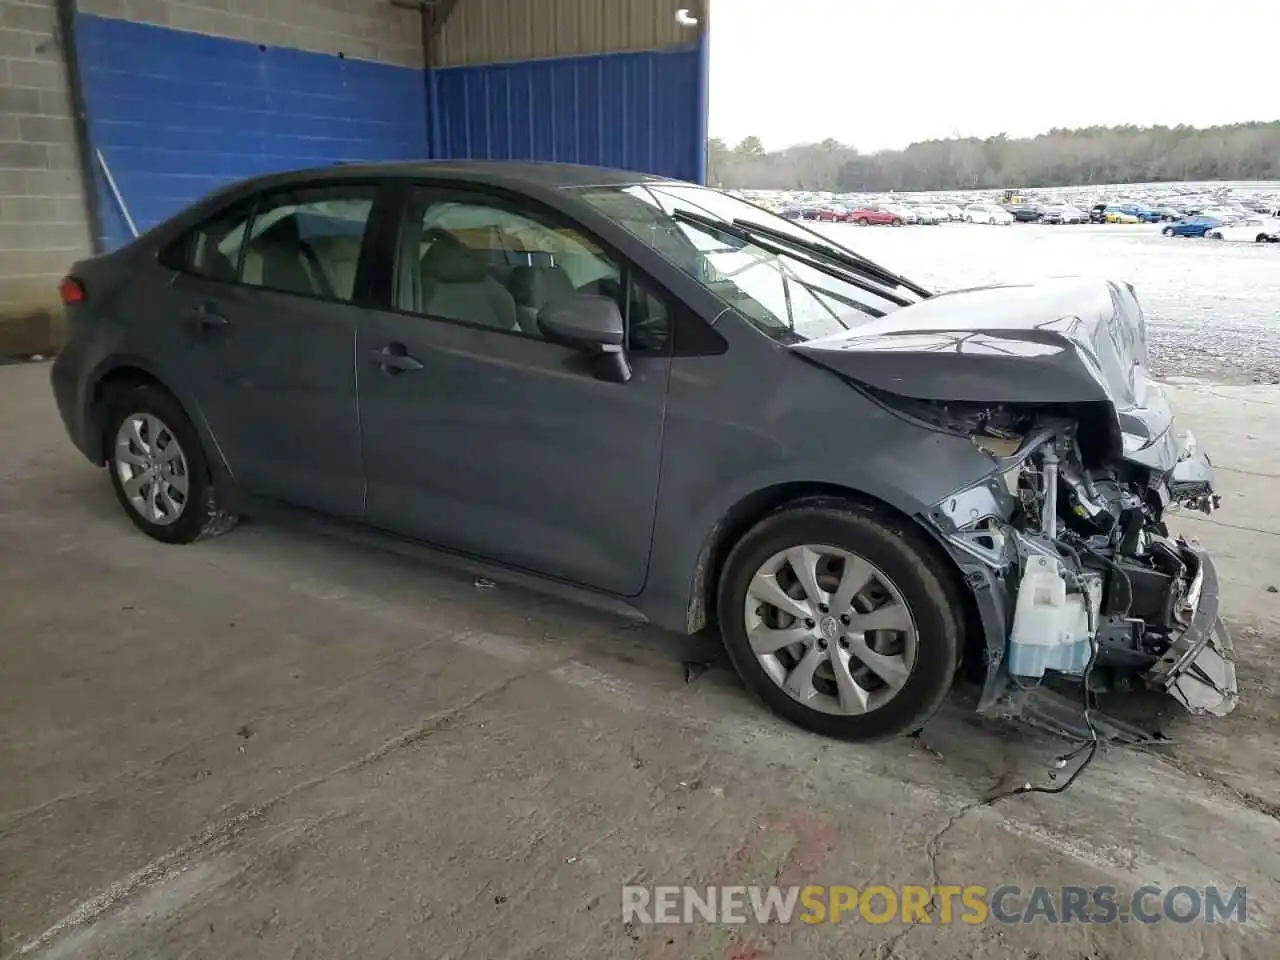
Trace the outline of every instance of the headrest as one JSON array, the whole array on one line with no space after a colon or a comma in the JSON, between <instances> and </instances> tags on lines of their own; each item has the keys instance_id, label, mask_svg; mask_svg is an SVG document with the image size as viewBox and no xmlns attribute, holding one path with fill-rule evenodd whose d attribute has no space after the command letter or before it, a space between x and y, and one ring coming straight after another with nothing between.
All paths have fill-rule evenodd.
<instances>
[{"instance_id":1,"label":"headrest","mask_svg":"<svg viewBox=\"0 0 1280 960\"><path fill-rule=\"evenodd\" d=\"M421 259L420 269L422 277L444 283L474 283L482 281L488 275L484 258L447 234L439 233L432 240L431 245Z\"/></svg>"},{"instance_id":2,"label":"headrest","mask_svg":"<svg viewBox=\"0 0 1280 960\"><path fill-rule=\"evenodd\" d=\"M539 307L555 299L571 295L576 292L572 282L561 267L538 267L521 265L513 269L508 282L508 288L518 304L535 307Z\"/></svg>"},{"instance_id":3,"label":"headrest","mask_svg":"<svg viewBox=\"0 0 1280 960\"><path fill-rule=\"evenodd\" d=\"M297 216L293 214L288 214L266 228L258 237L256 242L277 245L299 246L301 242L301 234Z\"/></svg>"}]
</instances>

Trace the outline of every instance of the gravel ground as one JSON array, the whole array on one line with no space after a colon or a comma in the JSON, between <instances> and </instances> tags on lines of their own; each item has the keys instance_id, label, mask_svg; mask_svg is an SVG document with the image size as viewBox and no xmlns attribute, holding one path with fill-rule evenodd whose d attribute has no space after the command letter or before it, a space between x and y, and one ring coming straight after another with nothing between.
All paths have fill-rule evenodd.
<instances>
[{"instance_id":1,"label":"gravel ground","mask_svg":"<svg viewBox=\"0 0 1280 960\"><path fill-rule=\"evenodd\" d=\"M1163 238L1158 225L1061 226L1013 225L1006 228L958 224L896 229L827 223L819 228L842 244L929 285L943 289L1002 282L1017 282L1066 275L1105 275L1134 282L1147 314L1155 372L1162 376L1187 376L1232 383L1280 383L1280 246Z\"/></svg>"}]
</instances>

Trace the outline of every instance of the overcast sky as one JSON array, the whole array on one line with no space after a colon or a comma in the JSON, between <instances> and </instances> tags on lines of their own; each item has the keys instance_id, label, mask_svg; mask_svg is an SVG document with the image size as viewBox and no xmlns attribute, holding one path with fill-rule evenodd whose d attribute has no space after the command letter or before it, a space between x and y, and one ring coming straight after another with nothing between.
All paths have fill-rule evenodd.
<instances>
[{"instance_id":1,"label":"overcast sky","mask_svg":"<svg viewBox=\"0 0 1280 960\"><path fill-rule=\"evenodd\" d=\"M833 137L865 151L902 147L913 141L951 136L1032 135L1056 127L1122 124L1207 124L1280 119L1280 12L1270 0L902 0L712 0L709 133L732 143L754 133L770 148Z\"/></svg>"}]
</instances>

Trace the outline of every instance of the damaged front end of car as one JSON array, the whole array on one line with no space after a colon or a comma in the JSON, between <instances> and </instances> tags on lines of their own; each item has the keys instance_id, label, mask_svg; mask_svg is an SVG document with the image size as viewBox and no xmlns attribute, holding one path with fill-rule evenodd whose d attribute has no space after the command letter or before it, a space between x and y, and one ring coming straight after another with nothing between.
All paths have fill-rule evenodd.
<instances>
[{"instance_id":1,"label":"damaged front end of car","mask_svg":"<svg viewBox=\"0 0 1280 960\"><path fill-rule=\"evenodd\" d=\"M1230 639L1220 619L1217 576L1212 560L1195 542L1170 535L1164 515L1177 506L1211 512L1218 504L1208 461L1189 434L1178 438L1175 463L1169 470L1126 458L1099 458L1081 440L1079 422L1040 414L1036 409L1005 408L974 413L970 436L998 465L992 475L937 504L929 519L956 556L977 601L986 641L984 686L978 710L1003 715L1021 714L1059 729L1067 723L1057 706L1032 694L1048 675L1079 677L1094 691L1122 691L1141 686L1165 691L1190 712L1224 715L1237 706L1238 694Z\"/></svg>"},{"instance_id":2,"label":"damaged front end of car","mask_svg":"<svg viewBox=\"0 0 1280 960\"><path fill-rule=\"evenodd\" d=\"M1171 534L1165 518L1178 508L1210 512L1219 506L1210 460L1191 434L1176 430L1164 390L1148 377L1144 318L1131 285L1106 281L1064 281L1018 288L991 288L937 296L835 342L814 342L806 353L840 372L883 407L930 430L968 438L984 456L989 469L942 498L921 517L954 557L974 595L984 641L981 713L1020 717L1068 735L1150 739L1134 727L1096 713L1081 724L1079 705L1053 694L1044 681L1069 677L1095 692L1152 688L1166 692L1191 713L1225 715L1237 706L1238 693L1231 641L1219 615L1218 580L1212 559L1192 540Z\"/></svg>"}]
</instances>

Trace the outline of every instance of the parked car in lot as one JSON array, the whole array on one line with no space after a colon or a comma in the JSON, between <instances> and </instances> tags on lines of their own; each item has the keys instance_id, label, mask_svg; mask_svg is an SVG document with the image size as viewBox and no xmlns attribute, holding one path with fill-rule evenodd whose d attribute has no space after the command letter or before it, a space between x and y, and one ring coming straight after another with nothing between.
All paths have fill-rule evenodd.
<instances>
[{"instance_id":1,"label":"parked car in lot","mask_svg":"<svg viewBox=\"0 0 1280 960\"><path fill-rule=\"evenodd\" d=\"M1050 224L1079 224L1087 221L1087 214L1077 208L1067 204L1046 204L1041 207L1041 221Z\"/></svg>"},{"instance_id":2,"label":"parked car in lot","mask_svg":"<svg viewBox=\"0 0 1280 960\"><path fill-rule=\"evenodd\" d=\"M876 207L862 206L851 210L846 218L849 221L863 226L871 224L901 226L904 222L902 214Z\"/></svg>"},{"instance_id":3,"label":"parked car in lot","mask_svg":"<svg viewBox=\"0 0 1280 960\"><path fill-rule=\"evenodd\" d=\"M995 204L976 203L965 207L965 220L971 223L1008 225L1014 223L1014 218L1003 208Z\"/></svg>"},{"instance_id":4,"label":"parked car in lot","mask_svg":"<svg viewBox=\"0 0 1280 960\"><path fill-rule=\"evenodd\" d=\"M1161 232L1165 237L1203 237L1207 231L1220 225L1222 221L1214 217L1208 216L1192 216L1177 220L1165 226Z\"/></svg>"},{"instance_id":5,"label":"parked car in lot","mask_svg":"<svg viewBox=\"0 0 1280 960\"><path fill-rule=\"evenodd\" d=\"M1280 242L1280 219L1252 217L1218 225L1206 231L1205 236L1212 240L1242 242L1255 242L1259 243Z\"/></svg>"},{"instance_id":6,"label":"parked car in lot","mask_svg":"<svg viewBox=\"0 0 1280 960\"><path fill-rule=\"evenodd\" d=\"M962 659L987 665L980 709L1037 713L1031 689L1047 672L1084 683L1155 686L1197 712L1228 713L1238 696L1212 559L1196 545L1167 535L1162 514L1171 503L1209 508L1216 502L1207 457L1173 423L1163 388L1149 377L1144 322L1132 285L1098 280L1064 280L936 294L795 224L721 191L640 174L550 163L444 162L336 167L262 177L221 190L112 253L76 263L61 284L69 335L50 375L58 409L76 447L105 471L123 512L148 537L178 545L230 530L238 515L286 505L405 548L424 544L455 562L691 633L715 622L743 682L780 715L819 733L859 740L916 730L945 700Z\"/></svg>"},{"instance_id":7,"label":"parked car in lot","mask_svg":"<svg viewBox=\"0 0 1280 960\"><path fill-rule=\"evenodd\" d=\"M914 209L899 203L885 202L872 205L890 216L892 225L913 224L918 222L918 218Z\"/></svg>"},{"instance_id":8,"label":"parked car in lot","mask_svg":"<svg viewBox=\"0 0 1280 960\"><path fill-rule=\"evenodd\" d=\"M1236 209L1219 206L1211 206L1203 209L1199 212L1199 216L1211 217L1224 223L1231 222L1248 217L1250 214L1242 212Z\"/></svg>"},{"instance_id":9,"label":"parked car in lot","mask_svg":"<svg viewBox=\"0 0 1280 960\"><path fill-rule=\"evenodd\" d=\"M935 207L940 213L945 215L947 221L952 222L964 221L964 215L963 211L958 205L947 203L935 204Z\"/></svg>"},{"instance_id":10,"label":"parked car in lot","mask_svg":"<svg viewBox=\"0 0 1280 960\"><path fill-rule=\"evenodd\" d=\"M1032 202L1004 204L1003 209L1018 223L1038 223L1043 219L1040 205Z\"/></svg>"},{"instance_id":11,"label":"parked car in lot","mask_svg":"<svg viewBox=\"0 0 1280 960\"><path fill-rule=\"evenodd\" d=\"M1124 207L1108 206L1103 210L1103 219L1105 223L1112 224L1137 224L1142 222L1138 216Z\"/></svg>"},{"instance_id":12,"label":"parked car in lot","mask_svg":"<svg viewBox=\"0 0 1280 960\"><path fill-rule=\"evenodd\" d=\"M945 219L945 215L940 215L936 208L931 205L918 203L910 206L909 208L918 224L934 225Z\"/></svg>"}]
</instances>

